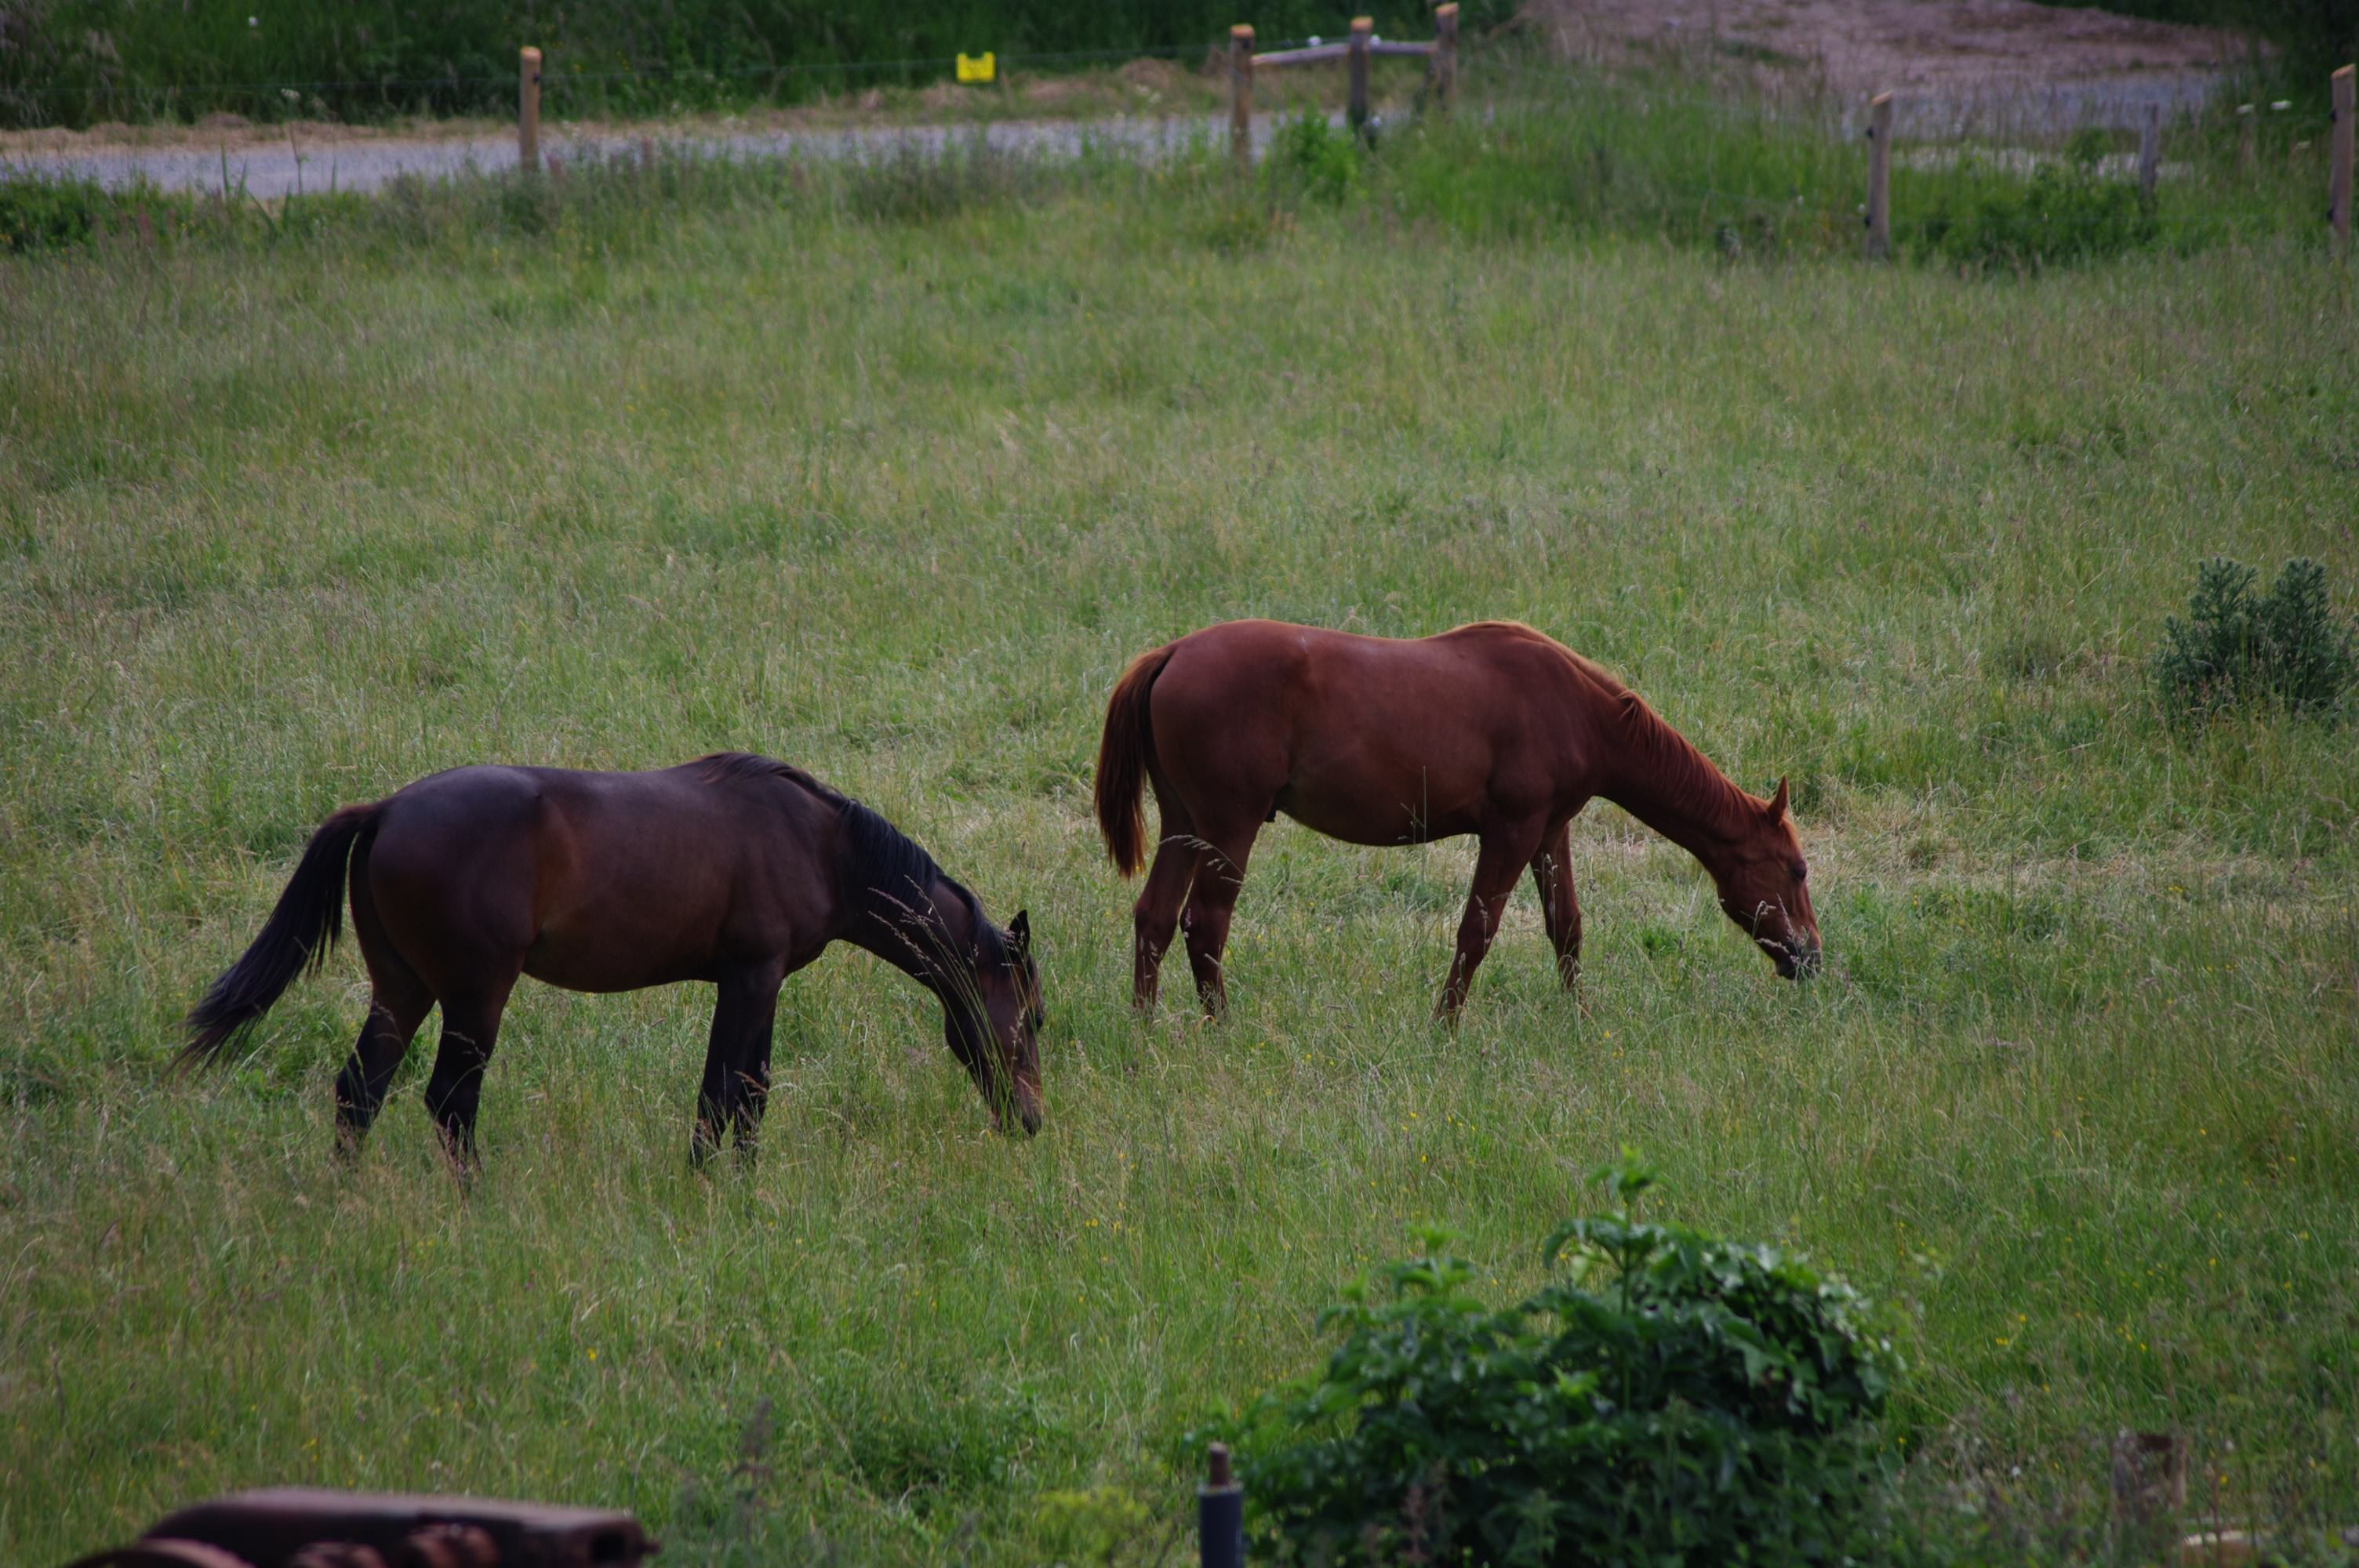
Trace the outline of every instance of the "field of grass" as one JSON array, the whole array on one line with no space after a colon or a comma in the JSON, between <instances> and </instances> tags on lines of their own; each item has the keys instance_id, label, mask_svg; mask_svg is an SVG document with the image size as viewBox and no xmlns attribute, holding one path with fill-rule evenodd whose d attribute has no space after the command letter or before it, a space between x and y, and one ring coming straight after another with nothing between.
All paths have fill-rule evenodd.
<instances>
[{"instance_id":1,"label":"field of grass","mask_svg":"<svg viewBox=\"0 0 2359 1568\"><path fill-rule=\"evenodd\" d=\"M1539 1238L1593 1201L1583 1173L1626 1144L1662 1165L1678 1219L1802 1247L1889 1304L1912 1367L1892 1429L1947 1540L2074 1554L2105 1548L2106 1444L2122 1426L2189 1433L2196 1508L2228 1519L2359 1524L2359 730L2258 713L2176 730L2157 717L2144 664L2205 555L2321 557L2346 600L2359 578L2359 317L2350 276L2290 238L2017 276L1724 254L1651 238L1410 221L1382 203L1240 203L1191 163L952 200L844 201L795 175L773 200L582 213L491 189L455 217L415 191L313 243L128 245L0 264L0 1541L29 1564L97 1547L200 1493L275 1481L604 1501L641 1511L677 1563L1156 1561L1184 1551L1192 1422L1316 1363L1319 1306L1430 1219L1455 1227L1503 1300L1533 1283ZM919 992L862 955L831 955L787 988L762 1166L699 1177L684 1159L709 1000L698 988L600 999L520 989L484 1096L484 1180L460 1193L419 1111L421 1043L357 1171L331 1161L330 1089L364 994L350 952L288 995L241 1065L190 1082L166 1075L177 1017L254 934L319 817L457 762L659 765L724 746L771 751L870 800L1006 915L1028 905L1047 974L1046 1129L1029 1143L995 1137ZM1103 695L1130 654L1210 621L1254 614L1411 636L1484 616L1523 618L1613 666L1750 788L1792 777L1831 970L1806 989L1776 982L1685 858L1601 805L1574 827L1590 953L1582 1001L1560 994L1527 888L1454 1034L1427 1023L1472 860L1465 845L1376 851L1266 829L1236 921L1226 1022L1192 1017L1176 962L1150 1025L1126 1010L1129 898L1098 850L1086 801Z\"/></svg>"}]
</instances>

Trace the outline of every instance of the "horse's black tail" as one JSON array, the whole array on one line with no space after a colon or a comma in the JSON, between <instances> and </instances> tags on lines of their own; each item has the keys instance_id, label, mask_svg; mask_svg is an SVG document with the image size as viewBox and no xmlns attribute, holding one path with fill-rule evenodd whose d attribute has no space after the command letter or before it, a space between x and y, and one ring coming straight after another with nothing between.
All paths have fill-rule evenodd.
<instances>
[{"instance_id":1,"label":"horse's black tail","mask_svg":"<svg viewBox=\"0 0 2359 1568\"><path fill-rule=\"evenodd\" d=\"M176 1058L180 1065L212 1057L259 1018L300 972L319 967L340 936L347 864L355 842L375 830L382 803L347 806L332 815L313 834L298 867L264 928L242 957L218 978L184 1021L190 1037Z\"/></svg>"}]
</instances>

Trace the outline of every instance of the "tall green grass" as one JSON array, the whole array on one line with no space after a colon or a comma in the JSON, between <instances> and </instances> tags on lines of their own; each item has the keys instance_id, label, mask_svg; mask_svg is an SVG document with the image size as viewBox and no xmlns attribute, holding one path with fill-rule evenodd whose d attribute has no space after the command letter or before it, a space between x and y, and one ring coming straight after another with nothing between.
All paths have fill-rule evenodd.
<instances>
[{"instance_id":1,"label":"tall green grass","mask_svg":"<svg viewBox=\"0 0 2359 1568\"><path fill-rule=\"evenodd\" d=\"M2348 595L2359 336L2349 276L2282 234L2041 272L1853 265L1797 246L1724 251L1634 225L1458 221L1397 142L1353 200L1235 190L1213 159L1070 171L693 166L400 191L327 222L0 259L0 1539L37 1563L101 1545L194 1494L275 1480L608 1500L643 1511L681 1563L1021 1561L1176 1554L1199 1418L1312 1364L1317 1306L1430 1220L1455 1227L1495 1300L1538 1282L1532 1242L1577 1208L1583 1173L1626 1143L1666 1167L1672 1219L1801 1246L1904 1313L1910 1374L1889 1432L1941 1537L2005 1559L2111 1551L2105 1449L2118 1427L2187 1432L2200 1513L2279 1527L2359 1519L2353 1256L2359 1243L2353 731L2266 710L2182 730L2155 711L2147 665L2200 557L2316 557ZM771 750L871 800L1006 913L1029 905L1048 971L1048 1130L1028 1144L995 1139L916 992L860 956L832 955L788 987L764 1165L745 1178L690 1175L685 1137L708 1000L697 987L607 999L521 990L485 1090L484 1182L457 1191L417 1108L423 1042L357 1172L331 1162L328 1085L363 1006L350 956L288 996L246 1063L193 1083L165 1076L176 1016L252 935L321 816L454 762L659 765L723 745ZM1466 847L1358 850L1279 823L1262 837L1234 935L1230 1022L1127 1015L1128 898L1097 852L1085 801L1103 695L1129 654L1211 620L1256 613L1409 636L1483 615L1527 619L1614 667L1745 784L1793 778L1832 971L1804 989L1774 982L1685 859L1601 806L1575 828L1591 945L1584 996L1566 999L1522 895L1454 1035L1425 1023L1471 863ZM1506 124L1465 181L1523 179Z\"/></svg>"}]
</instances>

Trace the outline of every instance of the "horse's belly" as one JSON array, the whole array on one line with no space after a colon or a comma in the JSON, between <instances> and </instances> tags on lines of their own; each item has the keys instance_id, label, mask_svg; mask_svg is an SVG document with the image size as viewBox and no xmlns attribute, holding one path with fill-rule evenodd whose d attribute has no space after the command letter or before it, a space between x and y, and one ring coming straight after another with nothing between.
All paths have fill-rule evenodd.
<instances>
[{"instance_id":1,"label":"horse's belly","mask_svg":"<svg viewBox=\"0 0 2359 1568\"><path fill-rule=\"evenodd\" d=\"M583 918L589 912L565 912L543 925L525 955L524 973L547 983L579 991L610 993L708 978L716 947L709 933L685 931L677 925L646 919L641 907L618 903L603 917Z\"/></svg>"},{"instance_id":2,"label":"horse's belly","mask_svg":"<svg viewBox=\"0 0 2359 1568\"><path fill-rule=\"evenodd\" d=\"M1476 831L1474 814L1461 801L1450 798L1438 802L1408 781L1395 781L1393 787L1371 787L1361 783L1340 782L1290 786L1279 793L1275 810L1323 835L1351 843L1372 846L1421 843Z\"/></svg>"}]
</instances>

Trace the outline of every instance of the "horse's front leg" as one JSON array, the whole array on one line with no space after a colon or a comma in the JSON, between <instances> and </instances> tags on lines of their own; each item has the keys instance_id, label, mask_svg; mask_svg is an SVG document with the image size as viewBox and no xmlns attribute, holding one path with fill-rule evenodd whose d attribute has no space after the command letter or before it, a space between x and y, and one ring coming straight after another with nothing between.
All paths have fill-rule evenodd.
<instances>
[{"instance_id":1,"label":"horse's front leg","mask_svg":"<svg viewBox=\"0 0 2359 1568\"><path fill-rule=\"evenodd\" d=\"M727 973L720 979L691 1141L691 1162L701 1166L718 1149L724 1129L734 1136L741 1163L751 1165L756 1157L759 1124L766 1104L776 1005L787 968L782 960L770 959Z\"/></svg>"},{"instance_id":2,"label":"horse's front leg","mask_svg":"<svg viewBox=\"0 0 2359 1568\"><path fill-rule=\"evenodd\" d=\"M1484 835L1469 899L1459 930L1456 949L1449 976L1433 1012L1437 1021L1453 1022L1464 1003L1474 974L1492 943L1518 874L1538 851L1540 834L1536 828Z\"/></svg>"}]
</instances>

